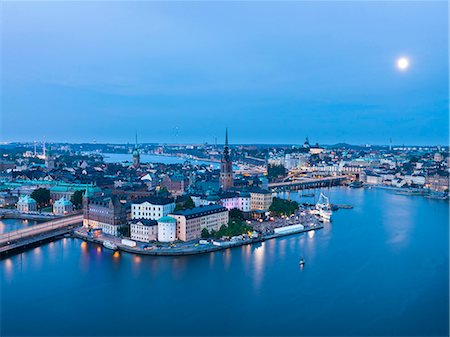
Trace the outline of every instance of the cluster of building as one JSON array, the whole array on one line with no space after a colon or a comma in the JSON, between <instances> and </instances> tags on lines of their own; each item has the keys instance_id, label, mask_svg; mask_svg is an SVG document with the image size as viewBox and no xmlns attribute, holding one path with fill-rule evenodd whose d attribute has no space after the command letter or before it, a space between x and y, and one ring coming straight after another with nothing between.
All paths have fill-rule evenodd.
<instances>
[{"instance_id":1,"label":"cluster of building","mask_svg":"<svg viewBox=\"0 0 450 337\"><path fill-rule=\"evenodd\" d=\"M220 166L219 181L220 188L216 191L210 190L204 194L199 193L185 194L185 183L188 187L187 178L181 175L175 175L170 178L164 177L159 188L166 188L170 196L147 196L132 201L122 200L116 195L93 197L87 191L84 196L84 226L91 229L101 229L103 233L118 236L127 232L132 240L143 242L154 242L192 241L201 237L201 233L205 229L209 232L218 231L222 225L228 224L230 210L239 209L247 217L260 216L268 211L272 201L272 192L257 186L243 189L234 186L233 166L228 141L228 134L226 134L225 146ZM195 207L175 211L176 205L175 197L180 197L181 193L193 200ZM140 165L139 151L133 150L133 166Z\"/></svg>"},{"instance_id":2,"label":"cluster of building","mask_svg":"<svg viewBox=\"0 0 450 337\"><path fill-rule=\"evenodd\" d=\"M224 146L219 149L216 145L201 144L189 145L146 145L144 149L139 146L137 139L133 147L122 145L101 145L89 144L77 145L61 144L43 148L42 154L37 153L36 144L12 145L9 154L0 160L0 207L15 207L21 212L38 212L37 202L30 196L35 189L44 188L49 190L53 213L60 215L69 214L79 207L83 208L85 228L99 229L107 235L128 236L133 240L144 242L190 241L199 237L203 229L216 231L228 222L229 211L238 208L246 218L265 218L272 203L272 193L269 189L269 183L284 182L295 179L345 175L352 180L358 180L367 184L387 185L397 187L417 187L442 192L448 192L450 160L446 149L438 147L391 147L351 146L344 144L337 146L310 145L308 138L301 146L234 146L232 160L227 131ZM148 153L169 154L191 158L206 159L221 166L199 164L187 159L183 164L141 163L141 151ZM131 155L129 163L106 163L103 153L122 152L127 149ZM83 191L83 203L75 206L71 201L76 191ZM192 208L177 207L183 204L187 197L193 201ZM26 148L25 154L16 149L19 145Z\"/></svg>"}]
</instances>

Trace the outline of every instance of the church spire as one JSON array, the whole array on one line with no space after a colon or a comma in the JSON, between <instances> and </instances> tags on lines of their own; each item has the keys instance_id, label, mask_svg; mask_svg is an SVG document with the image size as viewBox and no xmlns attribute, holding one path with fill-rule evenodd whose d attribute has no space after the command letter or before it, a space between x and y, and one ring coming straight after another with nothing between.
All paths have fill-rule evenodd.
<instances>
[{"instance_id":1,"label":"church spire","mask_svg":"<svg viewBox=\"0 0 450 337\"><path fill-rule=\"evenodd\" d=\"M228 128L226 128L225 144L226 147L228 147Z\"/></svg>"},{"instance_id":2,"label":"church spire","mask_svg":"<svg viewBox=\"0 0 450 337\"><path fill-rule=\"evenodd\" d=\"M228 141L228 128L226 128L225 143L223 155L224 155L224 159L227 161L229 161L230 157L230 153Z\"/></svg>"}]
</instances>

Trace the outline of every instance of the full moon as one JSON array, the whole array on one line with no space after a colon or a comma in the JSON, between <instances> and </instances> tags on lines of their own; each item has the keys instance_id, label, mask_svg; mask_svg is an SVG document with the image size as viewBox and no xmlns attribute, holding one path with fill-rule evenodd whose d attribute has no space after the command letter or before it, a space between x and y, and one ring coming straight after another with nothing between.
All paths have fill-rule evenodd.
<instances>
[{"instance_id":1,"label":"full moon","mask_svg":"<svg viewBox=\"0 0 450 337\"><path fill-rule=\"evenodd\" d=\"M402 57L397 60L397 67L398 69L403 71L407 69L409 66L409 59L405 57Z\"/></svg>"}]
</instances>

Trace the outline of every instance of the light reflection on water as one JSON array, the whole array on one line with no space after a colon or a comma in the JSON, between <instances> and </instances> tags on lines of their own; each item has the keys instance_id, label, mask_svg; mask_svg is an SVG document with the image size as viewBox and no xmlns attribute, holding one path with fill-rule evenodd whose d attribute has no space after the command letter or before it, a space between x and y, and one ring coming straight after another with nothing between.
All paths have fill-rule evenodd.
<instances>
[{"instance_id":1,"label":"light reflection on water","mask_svg":"<svg viewBox=\"0 0 450 337\"><path fill-rule=\"evenodd\" d=\"M331 203L353 204L354 210L339 210L333 216L333 222L323 229L204 255L176 257L137 256L123 253L115 259L113 252L93 244L83 243L76 239L64 239L41 247L40 252L33 249L1 261L3 297L1 303L9 309L2 314L4 335L49 335L48 326L54 326L70 335L82 335L86 326L97 326L96 335L146 335L150 328L154 335L181 335L185 331L196 331L200 316L205 334L219 333L241 335L368 335L431 335L448 335L448 204L416 198L393 196L384 191L339 189L329 192ZM88 303L94 315L83 315L83 324L79 325L79 313L86 311L86 298L96 298ZM126 309L117 320L111 319L118 308L134 308L132 316ZM223 331L223 317L233 321L233 330ZM256 324L248 322L249 313L258 320ZM61 251L58 260L48 257ZM306 263L302 269L298 260L303 257ZM63 303L71 303L62 311L58 309ZM104 304L110 303L114 298L114 309ZM402 254L392 254L393 247ZM29 324L20 324L25 318ZM155 309L149 316L149 308Z\"/></svg>"}]
</instances>

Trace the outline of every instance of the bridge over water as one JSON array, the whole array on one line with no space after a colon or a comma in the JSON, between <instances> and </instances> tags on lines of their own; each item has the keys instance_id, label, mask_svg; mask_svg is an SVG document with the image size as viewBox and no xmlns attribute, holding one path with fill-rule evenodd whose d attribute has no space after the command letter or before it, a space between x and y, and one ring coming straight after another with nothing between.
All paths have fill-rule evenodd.
<instances>
[{"instance_id":1,"label":"bridge over water","mask_svg":"<svg viewBox=\"0 0 450 337\"><path fill-rule=\"evenodd\" d=\"M22 229L5 233L0 236L0 255L5 254L12 250L25 247L41 241L47 240L70 232L74 229L82 225L83 217L82 213L74 215L68 216L36 225Z\"/></svg>"},{"instance_id":2,"label":"bridge over water","mask_svg":"<svg viewBox=\"0 0 450 337\"><path fill-rule=\"evenodd\" d=\"M269 189L276 190L295 190L310 189L324 187L328 187L340 185L343 181L347 179L347 176L332 176L334 177L312 178L295 178L295 180L272 183L268 184Z\"/></svg>"}]
</instances>

